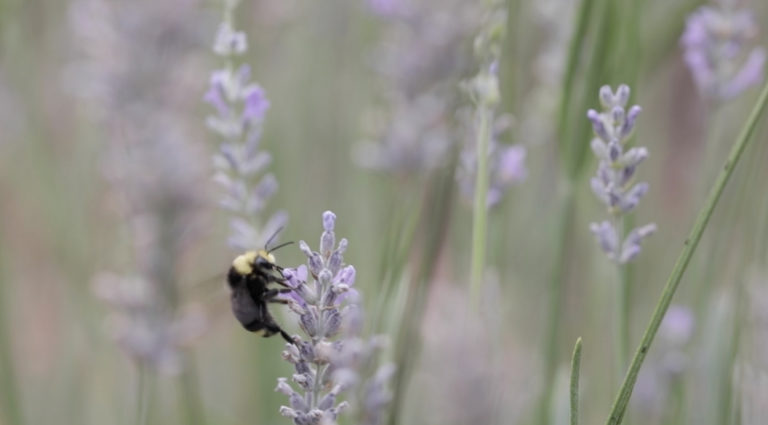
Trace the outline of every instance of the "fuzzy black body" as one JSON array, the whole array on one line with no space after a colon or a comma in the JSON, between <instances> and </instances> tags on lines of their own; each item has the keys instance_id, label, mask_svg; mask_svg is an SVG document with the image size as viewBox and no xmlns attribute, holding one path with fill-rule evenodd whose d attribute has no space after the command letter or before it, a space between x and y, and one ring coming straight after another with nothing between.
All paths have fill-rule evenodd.
<instances>
[{"instance_id":1,"label":"fuzzy black body","mask_svg":"<svg viewBox=\"0 0 768 425\"><path fill-rule=\"evenodd\" d=\"M282 335L284 339L290 343L294 342L288 334L281 329L268 310L267 303L287 303L276 296L282 293L291 292L288 288L277 289L269 288L269 284L274 283L285 285L280 268L263 256L256 254L252 261L247 262L248 267L244 268L242 263L230 267L227 278L231 291L231 303L233 314L246 330L253 332L263 331L263 336L268 337L278 333Z\"/></svg>"}]
</instances>

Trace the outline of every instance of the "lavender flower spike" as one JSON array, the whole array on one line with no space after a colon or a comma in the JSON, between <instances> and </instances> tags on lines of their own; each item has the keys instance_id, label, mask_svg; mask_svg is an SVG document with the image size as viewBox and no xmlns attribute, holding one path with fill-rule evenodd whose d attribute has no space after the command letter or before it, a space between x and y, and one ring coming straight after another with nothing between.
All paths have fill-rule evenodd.
<instances>
[{"instance_id":1,"label":"lavender flower spike","mask_svg":"<svg viewBox=\"0 0 768 425\"><path fill-rule=\"evenodd\" d=\"M297 425L333 425L341 411L353 407L367 420L360 422L375 425L371 418L381 418L380 410L388 403L388 394L384 387L390 375L391 365L385 365L367 382L359 375L362 363L369 364L383 344L378 337L367 342L358 336L363 314L358 306L359 294L354 288L356 274L354 266L344 264L343 256L348 244L346 238L336 242L335 228L336 216L332 211L326 211L323 215L323 232L320 239L320 251L312 251L304 240L298 244L308 259L307 264L284 272L288 285L294 289L287 300L292 312L296 314L304 336L294 336L295 344L286 344L283 359L294 365L295 371L292 377L295 388L289 383L287 378L279 378L276 390L288 396L289 405L280 407L280 414L290 418ZM339 401L340 394L348 390L353 394L363 394L354 407L350 401Z\"/></svg>"},{"instance_id":2,"label":"lavender flower spike","mask_svg":"<svg viewBox=\"0 0 768 425\"><path fill-rule=\"evenodd\" d=\"M262 224L258 219L270 197L277 191L277 181L273 175L264 171L271 161L271 156L259 147L264 118L270 104L262 87L250 80L250 67L246 64L235 65L236 59L247 51L247 40L245 34L232 28L232 16L236 1L226 1L225 21L220 25L212 50L225 60L225 67L212 72L209 82L209 88L203 99L213 107L215 112L207 117L207 126L220 137L219 151L213 158L215 172L214 179L222 188L224 193L219 204L232 213L230 245L238 250L246 250L263 245L266 239L285 223L285 213L278 212Z\"/></svg>"},{"instance_id":3,"label":"lavender flower spike","mask_svg":"<svg viewBox=\"0 0 768 425\"><path fill-rule=\"evenodd\" d=\"M758 29L752 11L745 8L740 8L733 0L717 0L710 5L700 7L688 17L685 30L681 38L680 43L684 50L684 58L701 93L715 100L726 100L736 97L748 88L760 84L764 77L764 67L766 59L766 50L761 47L751 47L751 43L757 38Z\"/></svg>"},{"instance_id":4,"label":"lavender flower spike","mask_svg":"<svg viewBox=\"0 0 768 425\"><path fill-rule=\"evenodd\" d=\"M624 264L635 258L641 250L640 244L642 240L656 230L655 224L650 224L634 229L622 241L621 230L617 224L622 216L635 208L650 187L645 182L633 183L637 166L649 156L645 147L634 147L627 149L627 144L635 125L636 120L642 110L637 104L626 110L630 95L630 87L621 84L615 92L608 86L603 86L600 90L599 97L604 110L601 112L589 110L586 117L591 121L596 138L592 140L591 147L599 162L596 174L591 180L591 187L595 195L606 207L613 220L599 223L592 223L590 227L601 247L611 261Z\"/></svg>"}]
</instances>

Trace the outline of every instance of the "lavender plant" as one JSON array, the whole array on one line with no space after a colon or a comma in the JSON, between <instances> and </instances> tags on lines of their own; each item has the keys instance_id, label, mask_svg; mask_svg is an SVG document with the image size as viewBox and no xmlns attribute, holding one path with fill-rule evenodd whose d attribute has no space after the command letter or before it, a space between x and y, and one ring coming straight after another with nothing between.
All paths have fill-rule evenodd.
<instances>
[{"instance_id":1,"label":"lavender plant","mask_svg":"<svg viewBox=\"0 0 768 425\"><path fill-rule=\"evenodd\" d=\"M111 200L124 220L133 248L132 255L120 254L132 265L122 264L130 273L103 272L94 278L94 288L97 295L108 303L111 308L108 324L109 333L132 359L145 369L173 373L182 372L183 363L179 348L188 343L205 329L204 316L198 307L181 305L177 266L184 251L197 234L201 184L204 180L201 153L194 149L194 137L186 131L185 110L189 89L179 72L195 72L191 54L200 34L188 23L193 19L183 0L167 2L78 0L71 5L70 16L82 58L70 66L71 75L79 78L66 81L75 92L88 102L107 137L101 160L104 175L113 188Z\"/></svg>"},{"instance_id":2,"label":"lavender plant","mask_svg":"<svg viewBox=\"0 0 768 425\"><path fill-rule=\"evenodd\" d=\"M259 84L251 82L251 67L247 64L238 64L238 60L247 52L247 41L245 33L235 30L233 24L233 14L239 0L225 0L224 20L219 27L213 48L214 53L225 61L224 67L212 72L208 90L203 98L216 110L207 119L208 127L221 138L218 153L212 158L215 171L214 180L222 187L224 194L220 201L220 206L232 214L230 244L234 249L245 250L264 245L268 237L285 224L287 217L284 212L278 212L262 223L259 219L268 201L278 189L277 179L270 173L264 173L271 160L270 154L260 148L260 142L265 115L271 104Z\"/></svg>"},{"instance_id":3,"label":"lavender plant","mask_svg":"<svg viewBox=\"0 0 768 425\"><path fill-rule=\"evenodd\" d=\"M370 380L363 380L360 372L371 367L383 343L380 337L367 341L359 336L362 324L362 314L359 304L360 295L354 287L356 272L354 266L344 264L343 258L348 242L343 238L337 244L334 230L336 217L332 211L323 213L323 232L320 239L320 251L312 251L304 240L298 244L308 259L308 264L284 271L287 283L294 289L288 300L291 310L296 314L304 336L294 336L295 343L287 345L282 357L295 367L292 379L299 391L290 385L287 378L279 378L276 390L289 397L289 406L282 406L279 413L292 419L295 425L325 425L335 423L340 412L352 406L349 401L338 401L340 394L348 390L357 396L354 406L361 418L359 423L375 425L381 422L384 408L391 397L385 386L393 371L393 365L382 365Z\"/></svg>"},{"instance_id":4,"label":"lavender plant","mask_svg":"<svg viewBox=\"0 0 768 425\"><path fill-rule=\"evenodd\" d=\"M635 183L636 167L649 156L645 147L626 148L641 109L637 104L626 110L630 95L630 87L621 84L615 92L608 86L602 86L599 96L604 111L588 110L587 117L591 121L596 138L592 140L591 147L598 160L597 175L591 179L592 190L597 197L606 207L611 219L596 223L591 223L590 228L607 258L618 265L617 271L618 277L616 286L615 321L615 379L620 379L624 372L625 364L629 355L628 292L623 266L637 256L641 250L640 242L656 230L655 224L649 224L635 228L624 237L624 216L635 208L648 189L648 184L644 182Z\"/></svg>"},{"instance_id":5,"label":"lavender plant","mask_svg":"<svg viewBox=\"0 0 768 425\"><path fill-rule=\"evenodd\" d=\"M470 281L473 304L477 301L482 282L485 256L487 229L487 210L490 181L489 158L491 134L491 126L494 121L495 109L499 104L501 99L498 76L498 65L501 54L502 43L506 30L507 10L503 1L492 0L487 3L487 8L483 24L474 42L475 54L480 65L479 71L473 78L461 84L474 104L476 139L475 149L476 169L473 215L471 275Z\"/></svg>"},{"instance_id":6,"label":"lavender plant","mask_svg":"<svg viewBox=\"0 0 768 425\"><path fill-rule=\"evenodd\" d=\"M612 220L592 223L590 227L605 254L610 260L622 265L634 259L641 251L641 241L656 230L655 224L649 224L633 229L625 238L623 234L622 217L633 210L648 190L648 184L644 182L635 183L635 174L637 166L649 156L646 147L625 148L642 108L636 105L625 111L630 95L630 87L621 84L614 93L609 86L603 86L600 91L600 100L604 110L600 112L590 109L586 115L592 123L596 138L591 141L592 149L599 162L596 176L591 179L591 188L595 195L606 206Z\"/></svg>"},{"instance_id":7,"label":"lavender plant","mask_svg":"<svg viewBox=\"0 0 768 425\"><path fill-rule=\"evenodd\" d=\"M687 18L685 30L680 41L684 51L684 57L699 90L704 96L714 101L723 101L731 99L753 86L760 84L764 77L764 66L766 59L766 50L761 47L751 47L757 36L758 28L752 11L740 5L740 0L715 0L709 5L701 6Z\"/></svg>"},{"instance_id":8,"label":"lavender plant","mask_svg":"<svg viewBox=\"0 0 768 425\"><path fill-rule=\"evenodd\" d=\"M202 153L196 149L196 132L189 131L193 90L188 77L200 70L193 58L201 37L193 12L186 0L174 0L166 2L79 0L70 5L69 11L81 59L70 64L67 84L85 103L105 137L100 164L111 187L108 199L122 219L116 228L123 231L131 247L128 253L120 250L121 244L115 243L120 272L104 272L94 277L94 292L111 307L106 326L109 334L138 366L137 391L137 423L145 422L151 396L147 381L157 372L181 374L182 397L187 423L196 424L203 420L191 353L181 351L206 329L206 322L201 308L184 303L179 277L181 260L199 232L201 193L205 180Z\"/></svg>"}]
</instances>

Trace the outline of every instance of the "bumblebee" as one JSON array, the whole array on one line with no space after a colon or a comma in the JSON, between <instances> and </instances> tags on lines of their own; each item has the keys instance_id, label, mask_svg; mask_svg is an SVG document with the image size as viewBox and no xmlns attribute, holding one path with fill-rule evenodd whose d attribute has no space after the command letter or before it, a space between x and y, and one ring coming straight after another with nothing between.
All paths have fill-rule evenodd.
<instances>
[{"instance_id":1,"label":"bumblebee","mask_svg":"<svg viewBox=\"0 0 768 425\"><path fill-rule=\"evenodd\" d=\"M246 330L253 332L263 331L263 336L268 337L278 333L289 343L294 343L293 339L279 326L267 308L267 303L276 303L287 304L286 300L277 297L281 294L289 293L293 290L285 283L285 279L282 273L283 268L275 264L275 257L271 252L290 243L280 245L271 250L263 249L256 251L249 251L235 258L228 272L227 281L231 291L231 305L234 315ZM284 288L269 288L270 283L276 283Z\"/></svg>"}]
</instances>

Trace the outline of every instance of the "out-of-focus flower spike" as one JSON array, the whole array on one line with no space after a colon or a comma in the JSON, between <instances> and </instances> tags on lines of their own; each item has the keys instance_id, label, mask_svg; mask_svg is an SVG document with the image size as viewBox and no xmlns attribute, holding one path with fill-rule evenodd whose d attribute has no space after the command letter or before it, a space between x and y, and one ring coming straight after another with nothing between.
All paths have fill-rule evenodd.
<instances>
[{"instance_id":1,"label":"out-of-focus flower spike","mask_svg":"<svg viewBox=\"0 0 768 425\"><path fill-rule=\"evenodd\" d=\"M685 29L679 41L684 51L684 59L700 92L706 97L714 101L725 101L736 97L748 89L761 83L764 77L765 51L762 47L753 47L758 34L758 28L752 11L734 2L716 2L702 6L688 16Z\"/></svg>"},{"instance_id":2,"label":"out-of-focus flower spike","mask_svg":"<svg viewBox=\"0 0 768 425\"><path fill-rule=\"evenodd\" d=\"M251 69L248 64L235 64L237 58L246 53L248 45L245 33L234 29L229 18L220 24L213 47L214 53L224 58L226 66L212 72L204 100L213 106L216 113L207 117L208 127L221 138L218 152L213 159L216 181L225 185L220 205L233 214L232 220L239 220L236 225L230 226L233 232L228 239L231 246L239 250L250 250L263 245L276 229L285 224L287 217L283 212L278 212L267 219L265 226L261 216L268 201L277 191L277 179L271 174L260 175L271 161L271 156L259 148L263 122L270 103L262 87L250 81ZM238 1L226 0L225 5L225 17L231 17ZM278 221L277 226L271 227Z\"/></svg>"}]
</instances>

